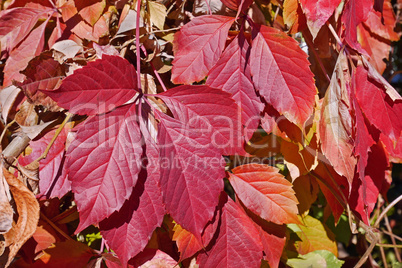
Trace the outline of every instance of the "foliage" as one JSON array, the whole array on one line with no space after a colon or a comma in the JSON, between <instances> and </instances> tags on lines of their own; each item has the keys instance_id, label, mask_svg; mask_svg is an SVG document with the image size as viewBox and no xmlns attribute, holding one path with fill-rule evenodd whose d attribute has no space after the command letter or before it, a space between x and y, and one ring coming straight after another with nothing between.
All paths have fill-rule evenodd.
<instances>
[{"instance_id":1,"label":"foliage","mask_svg":"<svg viewBox=\"0 0 402 268\"><path fill-rule=\"evenodd\" d=\"M0 38L3 75L0 93L3 155L0 189L0 261L3 266L27 267L58 266L125 267L174 266L191 267L277 267L282 264L292 267L339 267L352 261L359 267L369 258L371 266L377 261L387 262L383 247L394 247L396 259L401 260L386 213L401 197L387 206L387 192L391 184L392 164L401 162L402 97L383 77L392 43L399 40L399 33L394 31L397 21L390 1L354 0L283 0L140 1L120 0L67 0L45 1L3 0L0 15ZM338 260L338 242L364 250L350 260ZM379 245L382 258L374 260L370 253ZM392 244L381 243L386 234L391 236ZM352 240L360 236L359 244Z\"/></svg>"}]
</instances>

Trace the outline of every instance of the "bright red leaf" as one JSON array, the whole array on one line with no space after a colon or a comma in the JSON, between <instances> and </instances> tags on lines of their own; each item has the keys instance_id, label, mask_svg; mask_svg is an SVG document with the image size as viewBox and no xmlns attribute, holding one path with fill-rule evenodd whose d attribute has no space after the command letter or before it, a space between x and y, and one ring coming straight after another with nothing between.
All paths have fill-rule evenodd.
<instances>
[{"instance_id":1,"label":"bright red leaf","mask_svg":"<svg viewBox=\"0 0 402 268\"><path fill-rule=\"evenodd\" d=\"M218 236L213 246L207 252L199 254L197 260L201 267L207 268L212 267L260 267L262 256L262 252L263 248L261 240L259 236L259 232L256 228L253 221L249 218L242 208L229 198L223 207L219 232Z\"/></svg>"},{"instance_id":2,"label":"bright red leaf","mask_svg":"<svg viewBox=\"0 0 402 268\"><path fill-rule=\"evenodd\" d=\"M229 45L225 50L216 65L210 70L206 84L212 87L219 88L227 92L231 93L233 98L241 109L241 121L245 123L246 138L250 139L252 135L257 128L260 120L260 114L263 109L263 105L260 99L256 94L252 80L250 70L250 64L248 59L250 51L250 47L243 34L239 34Z\"/></svg>"},{"instance_id":3,"label":"bright red leaf","mask_svg":"<svg viewBox=\"0 0 402 268\"><path fill-rule=\"evenodd\" d=\"M372 124L393 141L396 142L401 135L402 127L402 120L400 115L402 114L402 104L399 100L393 101L390 98L385 92L384 87L368 77L368 72L363 66L358 66L354 75L356 86L356 96L359 104L364 114L371 124Z\"/></svg>"},{"instance_id":4,"label":"bright red leaf","mask_svg":"<svg viewBox=\"0 0 402 268\"><path fill-rule=\"evenodd\" d=\"M276 110L301 128L306 120L310 117L313 109L316 92L312 73L309 68L309 63L307 60L307 56L301 49L295 40L279 30L270 27L260 26L253 40L250 59L251 73L253 77L254 85L267 102L273 106Z\"/></svg>"},{"instance_id":5,"label":"bright red leaf","mask_svg":"<svg viewBox=\"0 0 402 268\"><path fill-rule=\"evenodd\" d=\"M193 128L204 133L205 136L209 138L211 144L216 148L222 151L222 154L227 155L238 154L245 155L243 147L244 140L242 136L242 123L239 108L231 98L229 94L220 90L206 86L193 86L189 85L176 87L169 90L158 95L167 105L172 112L175 118L180 121L188 127Z\"/></svg>"},{"instance_id":6,"label":"bright red leaf","mask_svg":"<svg viewBox=\"0 0 402 268\"><path fill-rule=\"evenodd\" d=\"M229 173L229 180L239 198L246 207L254 213L258 215L262 218L268 221L279 224L288 223L299 223L297 216L298 212L297 205L297 201L291 183L285 179L283 175L279 174L279 169L267 165L257 164L248 164L246 165L238 166L232 170L233 174Z\"/></svg>"},{"instance_id":7,"label":"bright red leaf","mask_svg":"<svg viewBox=\"0 0 402 268\"><path fill-rule=\"evenodd\" d=\"M314 40L322 26L326 23L329 18L333 14L335 10L338 6L342 0L321 0L317 1L309 0L300 0L300 4L304 13L305 13L307 19L307 23Z\"/></svg>"},{"instance_id":8,"label":"bright red leaf","mask_svg":"<svg viewBox=\"0 0 402 268\"><path fill-rule=\"evenodd\" d=\"M72 180L72 187L80 216L80 223L76 231L78 233L93 223L97 223L109 216L115 211L118 211L126 200L130 197L133 187L136 183L140 169L140 160L142 152L141 143L141 136L138 124L136 120L135 106L128 106L120 107L109 113L102 115L93 117L86 121L82 127L78 130L76 139L72 143L69 148L67 153L68 159L69 180Z\"/></svg>"},{"instance_id":9,"label":"bright red leaf","mask_svg":"<svg viewBox=\"0 0 402 268\"><path fill-rule=\"evenodd\" d=\"M357 34L356 30L358 25L363 22L367 20L369 14L373 7L373 0L348 0L345 4L344 10L342 16L342 22L345 28L345 39L348 44L353 48L360 52L364 52L361 47L357 40Z\"/></svg>"},{"instance_id":10,"label":"bright red leaf","mask_svg":"<svg viewBox=\"0 0 402 268\"><path fill-rule=\"evenodd\" d=\"M64 79L62 84L58 90L44 92L58 103L58 105L68 110L72 113L83 115L83 114L92 115L104 113L112 110L116 107L121 105L127 102L131 99L138 93L137 89L136 72L133 65L126 60L118 56L112 56L104 55L102 59L91 62L86 66L81 69L76 70L74 74Z\"/></svg>"},{"instance_id":11,"label":"bright red leaf","mask_svg":"<svg viewBox=\"0 0 402 268\"><path fill-rule=\"evenodd\" d=\"M178 223L184 228L194 234L199 241L202 241L201 234L208 221L210 221L214 215L215 207L218 203L220 193L223 189L224 165L220 151L211 145L209 136L203 133L196 128L190 128L179 121L159 112L156 117L160 120L158 138L160 148L161 166L161 180L160 182L167 211L173 218Z\"/></svg>"},{"instance_id":12,"label":"bright red leaf","mask_svg":"<svg viewBox=\"0 0 402 268\"><path fill-rule=\"evenodd\" d=\"M175 36L174 45L175 58L173 62L172 77L172 82L179 84L189 84L193 82L202 80L208 73L218 60L221 55L225 45L229 30L235 18L231 17L214 15L207 15L196 17L180 29Z\"/></svg>"},{"instance_id":13,"label":"bright red leaf","mask_svg":"<svg viewBox=\"0 0 402 268\"><path fill-rule=\"evenodd\" d=\"M159 184L160 171L159 162L159 152L155 143L144 125L141 121L140 126L144 138L145 148L145 152L148 158L143 160L143 165L146 165L139 174L139 179L131 195L130 199L126 201L122 208L118 212L114 212L111 216L100 223L101 232L110 247L116 252L123 263L127 263L128 260L135 256L143 250L147 244L155 228L160 226L162 222L165 210L162 200L161 190Z\"/></svg>"}]
</instances>

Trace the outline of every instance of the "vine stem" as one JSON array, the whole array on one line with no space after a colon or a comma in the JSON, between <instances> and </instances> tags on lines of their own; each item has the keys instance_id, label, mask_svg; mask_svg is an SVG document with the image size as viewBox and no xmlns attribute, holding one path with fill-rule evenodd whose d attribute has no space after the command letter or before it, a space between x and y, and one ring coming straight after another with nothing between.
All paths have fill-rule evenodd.
<instances>
[{"instance_id":1,"label":"vine stem","mask_svg":"<svg viewBox=\"0 0 402 268\"><path fill-rule=\"evenodd\" d=\"M136 59L137 75L137 85L139 92L144 93L142 92L141 83L141 79L140 72L141 74L140 63L140 44L139 40L140 34L140 26L139 28L140 22L140 17L141 1L143 0L137 0L136 28L136 51L137 55Z\"/></svg>"},{"instance_id":2,"label":"vine stem","mask_svg":"<svg viewBox=\"0 0 402 268\"><path fill-rule=\"evenodd\" d=\"M379 225L379 224L388 211L396 204L401 200L402 200L402 195L401 195L393 201L385 208L377 219L374 225L374 227L378 227Z\"/></svg>"},{"instance_id":3,"label":"vine stem","mask_svg":"<svg viewBox=\"0 0 402 268\"><path fill-rule=\"evenodd\" d=\"M67 122L69 122L69 121L73 115L74 114L68 113L67 114L67 115L63 122L62 123L56 131L55 134L52 139L48 145L46 149L39 158L38 158L33 162L38 162L41 160L46 158L50 150L52 145L53 145L59 134L60 134Z\"/></svg>"}]
</instances>

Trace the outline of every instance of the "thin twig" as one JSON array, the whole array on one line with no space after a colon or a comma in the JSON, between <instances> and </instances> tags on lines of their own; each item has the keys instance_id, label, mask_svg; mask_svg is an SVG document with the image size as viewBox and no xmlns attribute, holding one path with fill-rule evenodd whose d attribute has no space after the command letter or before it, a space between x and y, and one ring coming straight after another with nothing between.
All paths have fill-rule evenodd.
<instances>
[{"instance_id":1,"label":"thin twig","mask_svg":"<svg viewBox=\"0 0 402 268\"><path fill-rule=\"evenodd\" d=\"M392 232L392 230L390 225L389 220L387 215L385 215L384 219L385 225L388 231L391 232ZM401 256L400 256L399 252L396 247L394 247L394 251L397 259L399 261L397 262L402 262L401 260ZM395 237L391 236L390 237L393 245L397 245L395 239Z\"/></svg>"},{"instance_id":2,"label":"thin twig","mask_svg":"<svg viewBox=\"0 0 402 268\"><path fill-rule=\"evenodd\" d=\"M63 129L66 123L69 122L69 121L73 115L74 114L68 113L67 114L67 115L63 122L62 123L56 131L55 134L52 139L49 143L46 149L39 158L38 158L34 161L38 162L41 160L46 158L51 148L51 147Z\"/></svg>"},{"instance_id":3,"label":"thin twig","mask_svg":"<svg viewBox=\"0 0 402 268\"><path fill-rule=\"evenodd\" d=\"M396 239L400 241L402 241L402 238L396 235L391 232L385 230L381 230L382 232L390 236L395 238Z\"/></svg>"},{"instance_id":4,"label":"thin twig","mask_svg":"<svg viewBox=\"0 0 402 268\"><path fill-rule=\"evenodd\" d=\"M385 254L384 249L383 247L380 247L380 251L382 260L383 262L384 268L388 268L387 261Z\"/></svg>"},{"instance_id":5,"label":"thin twig","mask_svg":"<svg viewBox=\"0 0 402 268\"><path fill-rule=\"evenodd\" d=\"M7 124L4 129L0 137L0 144L2 143L3 139L8 128L12 126L11 125L15 123L16 122L15 119L14 120Z\"/></svg>"},{"instance_id":6,"label":"thin twig","mask_svg":"<svg viewBox=\"0 0 402 268\"><path fill-rule=\"evenodd\" d=\"M344 47L344 46L338 35L330 23L327 20L326 24L334 37L340 47Z\"/></svg>"},{"instance_id":7,"label":"thin twig","mask_svg":"<svg viewBox=\"0 0 402 268\"><path fill-rule=\"evenodd\" d=\"M378 229L379 223L380 223L382 219L389 210L396 204L401 200L402 200L402 195L401 195L393 201L385 208L377 219L374 225L374 227L377 227Z\"/></svg>"},{"instance_id":8,"label":"thin twig","mask_svg":"<svg viewBox=\"0 0 402 268\"><path fill-rule=\"evenodd\" d=\"M362 266L367 260L367 259L376 245L377 244L378 238L371 232L370 234L370 232L366 234L372 238L371 243L370 245L362 257L354 267L354 268L358 268Z\"/></svg>"}]
</instances>

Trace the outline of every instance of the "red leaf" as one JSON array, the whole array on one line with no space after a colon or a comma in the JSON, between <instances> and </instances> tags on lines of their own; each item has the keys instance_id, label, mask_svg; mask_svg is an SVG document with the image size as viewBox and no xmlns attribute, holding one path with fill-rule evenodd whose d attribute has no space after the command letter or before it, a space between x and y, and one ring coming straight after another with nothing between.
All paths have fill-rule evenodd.
<instances>
[{"instance_id":1,"label":"red leaf","mask_svg":"<svg viewBox=\"0 0 402 268\"><path fill-rule=\"evenodd\" d=\"M58 91L46 91L45 93L57 102L59 106L69 110L72 113L83 115L84 114L93 115L108 112L132 99L138 91L137 90L136 72L133 66L126 60L118 56L103 55L102 59L91 62L86 66L81 69L76 70L73 74L64 79L64 80Z\"/></svg>"},{"instance_id":2,"label":"red leaf","mask_svg":"<svg viewBox=\"0 0 402 268\"><path fill-rule=\"evenodd\" d=\"M172 112L175 118L184 124L188 127L193 128L204 133L205 137L209 139L209 143L221 151L225 155L239 154L244 155L245 153L243 146L244 141L242 135L242 126L239 108L226 92L206 86L193 86L189 85L176 87L169 90L158 95L167 105Z\"/></svg>"},{"instance_id":3,"label":"red leaf","mask_svg":"<svg viewBox=\"0 0 402 268\"><path fill-rule=\"evenodd\" d=\"M355 94L355 88L353 88L353 93L350 95L352 100L354 113L355 113L355 138L354 136L355 143L354 152L355 156L359 156L357 166L357 172L359 173L359 177L362 183L363 192L362 199L365 206L368 206L370 201L367 200L366 193L367 187L367 183L365 179L365 170L367 165L368 155L370 151L370 147L375 143L371 136L369 132L365 123L365 120L360 107L357 101ZM355 77L353 77L353 87L355 87ZM373 204L376 203L375 199Z\"/></svg>"},{"instance_id":4,"label":"red leaf","mask_svg":"<svg viewBox=\"0 0 402 268\"><path fill-rule=\"evenodd\" d=\"M371 152L368 153L368 159L367 166L365 170L364 182L360 184L360 181L355 180L352 190L353 194L350 196L349 203L350 207L359 214L362 220L367 224L369 224L369 218L370 214L373 210L377 200L379 194L384 186L387 184L386 179L386 172L389 167L389 161L386 155L384 148L380 144L376 144L371 147Z\"/></svg>"},{"instance_id":5,"label":"red leaf","mask_svg":"<svg viewBox=\"0 0 402 268\"><path fill-rule=\"evenodd\" d=\"M370 56L369 61L376 69L379 73L383 73L387 65L384 59L388 61L391 46L391 42L377 36L370 32L368 27L361 23L357 28L358 40L362 47L368 54Z\"/></svg>"},{"instance_id":6,"label":"red leaf","mask_svg":"<svg viewBox=\"0 0 402 268\"><path fill-rule=\"evenodd\" d=\"M172 82L178 84L189 84L193 82L202 80L208 73L218 60L225 46L225 43L228 35L228 31L236 18L217 15L206 15L195 18L190 22L181 28L179 32L175 35L174 46L175 58L173 62L172 77Z\"/></svg>"},{"instance_id":7,"label":"red leaf","mask_svg":"<svg viewBox=\"0 0 402 268\"><path fill-rule=\"evenodd\" d=\"M209 268L207 267L260 267L262 256L262 252L263 248L261 240L259 236L259 232L256 228L253 221L249 218L242 208L229 198L222 210L221 223L220 222L219 234L211 249L204 253L199 254L197 261L201 267Z\"/></svg>"},{"instance_id":8,"label":"red leaf","mask_svg":"<svg viewBox=\"0 0 402 268\"><path fill-rule=\"evenodd\" d=\"M40 26L33 30L25 40L16 48L11 52L9 57L6 62L4 69L4 85L10 85L14 79L15 80L21 83L24 78L24 75L19 72L23 70L27 67L29 61L34 57L39 55L42 51L44 47L45 30L47 25L47 20L40 25Z\"/></svg>"},{"instance_id":9,"label":"red leaf","mask_svg":"<svg viewBox=\"0 0 402 268\"><path fill-rule=\"evenodd\" d=\"M309 28L314 40L322 26L324 25L334 12L334 11L338 6L342 0L321 0L317 1L307 0L300 0L301 7L306 16L307 20L307 25Z\"/></svg>"},{"instance_id":10,"label":"red leaf","mask_svg":"<svg viewBox=\"0 0 402 268\"><path fill-rule=\"evenodd\" d=\"M267 165L257 164L249 164L245 165L239 166L232 170L233 174L229 173L229 180L239 198L249 210L268 221L279 224L288 223L299 223L297 215L298 211L297 206L297 201L291 183L284 178L284 176L278 173L278 169Z\"/></svg>"},{"instance_id":11,"label":"red leaf","mask_svg":"<svg viewBox=\"0 0 402 268\"><path fill-rule=\"evenodd\" d=\"M266 101L293 123L297 125L301 128L306 120L311 116L315 100L316 90L313 79L313 75L309 68L309 63L307 60L307 56L300 48L295 40L279 30L262 25L253 40L250 59L251 65L251 73L253 77L254 84Z\"/></svg>"},{"instance_id":12,"label":"red leaf","mask_svg":"<svg viewBox=\"0 0 402 268\"><path fill-rule=\"evenodd\" d=\"M214 215L215 207L218 203L220 193L223 189L224 165L220 151L211 146L209 136L198 130L201 128L188 128L178 121L159 112L156 117L160 120L158 138L160 148L161 166L161 187L167 211L173 218L178 223L184 228L194 234L199 241L202 241L201 234L208 221L210 221Z\"/></svg>"},{"instance_id":13,"label":"red leaf","mask_svg":"<svg viewBox=\"0 0 402 268\"><path fill-rule=\"evenodd\" d=\"M264 106L261 102L260 98L257 96L251 79L249 59L250 47L243 34L239 34L229 45L225 50L219 60L209 73L206 84L212 87L219 88L227 92L231 93L233 98L241 109L241 117L246 127L246 136L249 140L259 125L260 115Z\"/></svg>"},{"instance_id":14,"label":"red leaf","mask_svg":"<svg viewBox=\"0 0 402 268\"><path fill-rule=\"evenodd\" d=\"M401 134L402 128L402 122L401 118L402 110L402 102L396 100L394 103L384 91L384 87L379 84L368 77L368 72L364 67L360 66L356 68L354 76L356 83L356 96L359 104L366 117L373 125L390 138L393 142L397 141Z\"/></svg>"},{"instance_id":15,"label":"red leaf","mask_svg":"<svg viewBox=\"0 0 402 268\"><path fill-rule=\"evenodd\" d=\"M53 90L59 87L62 79L65 77L65 66L60 64L54 60L51 54L46 52L30 61L29 66L22 72L26 77L23 83L18 83L18 86L21 87L30 102L36 105L41 105L50 110L54 112L60 111L62 109L48 96L40 90Z\"/></svg>"},{"instance_id":16,"label":"red leaf","mask_svg":"<svg viewBox=\"0 0 402 268\"><path fill-rule=\"evenodd\" d=\"M72 187L80 216L80 223L76 231L78 233L90 225L99 222L121 208L125 200L129 198L137 180L140 169L140 160L142 152L141 143L141 136L139 127L136 121L135 106L128 105L120 107L109 113L88 119L78 131L77 136L68 149L68 161L67 165L69 170L68 176L72 183Z\"/></svg>"},{"instance_id":17,"label":"red leaf","mask_svg":"<svg viewBox=\"0 0 402 268\"><path fill-rule=\"evenodd\" d=\"M322 103L321 114L321 118L319 124L319 132L321 140L321 145L322 151L334 168L337 173L346 177L351 187L354 176L357 161L353 154L354 142L352 138L352 118L350 112L351 106L349 98L349 90L348 90L350 79L344 69L346 58L342 52L339 57L332 76L331 81Z\"/></svg>"},{"instance_id":18,"label":"red leaf","mask_svg":"<svg viewBox=\"0 0 402 268\"><path fill-rule=\"evenodd\" d=\"M252 0L222 0L222 3L229 8L233 10L237 10L241 5L241 11L246 11L248 8L253 2Z\"/></svg>"},{"instance_id":19,"label":"red leaf","mask_svg":"<svg viewBox=\"0 0 402 268\"><path fill-rule=\"evenodd\" d=\"M361 46L357 41L357 34L356 30L358 25L362 22L366 21L369 15L369 14L373 7L373 0L350 0L346 2L344 10L342 14L342 22L345 28L345 39L348 44L353 48L363 53Z\"/></svg>"},{"instance_id":20,"label":"red leaf","mask_svg":"<svg viewBox=\"0 0 402 268\"><path fill-rule=\"evenodd\" d=\"M51 147L45 159L40 160L39 165L39 188L40 192L37 198L44 197L51 189L53 184L58 177L58 173L61 165L63 156L64 156L65 144L67 137L67 130L62 130ZM39 157L44 152L51 140L55 134L55 130L49 132L40 139L35 141L30 141L30 146L33 150L31 154L18 160L20 165L28 165Z\"/></svg>"},{"instance_id":21,"label":"red leaf","mask_svg":"<svg viewBox=\"0 0 402 268\"><path fill-rule=\"evenodd\" d=\"M40 17L47 13L42 10L31 8L15 8L6 11L0 18L0 34L1 50L4 51L4 50L11 51L26 37L35 25ZM48 12L52 10L47 10Z\"/></svg>"},{"instance_id":22,"label":"red leaf","mask_svg":"<svg viewBox=\"0 0 402 268\"><path fill-rule=\"evenodd\" d=\"M155 228L161 225L165 211L162 199L161 190L159 184L160 173L159 160L159 152L154 141L141 121L140 126L145 142L145 151L147 158L143 164L146 165L146 169L143 168L139 175L139 179L131 195L130 199L126 201L122 208L118 212L114 212L111 216L100 223L100 227L102 235L106 240L108 244L117 254L122 262L126 264L128 260L135 256L143 250L147 244Z\"/></svg>"},{"instance_id":23,"label":"red leaf","mask_svg":"<svg viewBox=\"0 0 402 268\"><path fill-rule=\"evenodd\" d=\"M395 14L394 14L391 2L386 0L383 4L383 10L381 13L377 11L373 10L370 12L367 19L363 24L367 25L371 32L388 40L393 41L399 41L399 36L394 30L396 22Z\"/></svg>"},{"instance_id":24,"label":"red leaf","mask_svg":"<svg viewBox=\"0 0 402 268\"><path fill-rule=\"evenodd\" d=\"M176 241L177 246L180 253L180 260L183 260L189 258L202 249L208 246L209 243L213 237L217 228L219 222L218 218L211 220L213 221L208 224L203 232L202 237L202 243L190 232L184 229L179 225L175 225L174 231L173 240Z\"/></svg>"}]
</instances>

